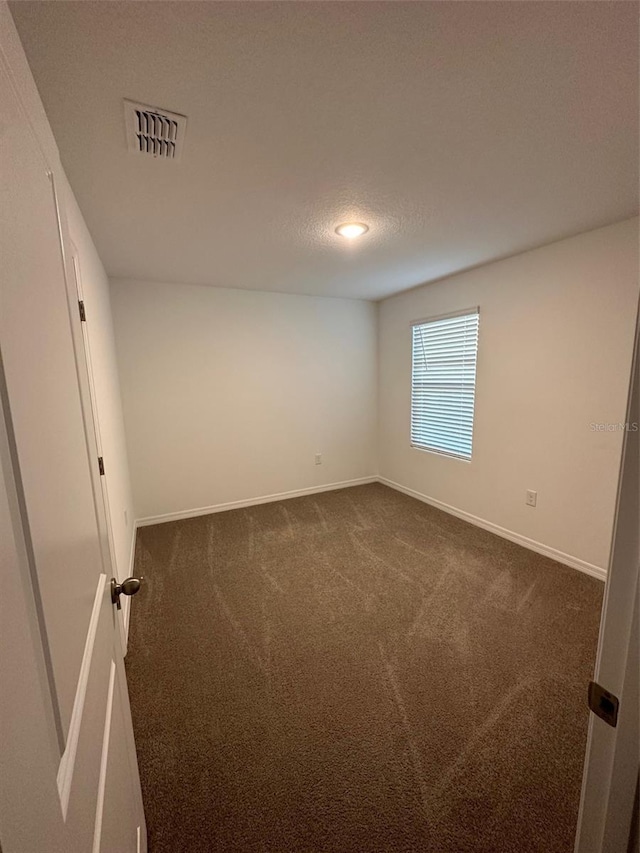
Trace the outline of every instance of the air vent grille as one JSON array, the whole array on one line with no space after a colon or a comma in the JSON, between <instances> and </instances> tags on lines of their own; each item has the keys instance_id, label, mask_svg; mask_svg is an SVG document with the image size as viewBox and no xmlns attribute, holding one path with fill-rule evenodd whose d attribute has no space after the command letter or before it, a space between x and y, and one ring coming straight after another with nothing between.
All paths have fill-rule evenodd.
<instances>
[{"instance_id":1,"label":"air vent grille","mask_svg":"<svg viewBox=\"0 0 640 853\"><path fill-rule=\"evenodd\" d=\"M175 158L175 141L177 137L177 122L159 114L147 111L136 110L136 134L138 149L141 153L151 153L155 156L161 156L171 158Z\"/></svg>"},{"instance_id":2,"label":"air vent grille","mask_svg":"<svg viewBox=\"0 0 640 853\"><path fill-rule=\"evenodd\" d=\"M128 146L129 150L159 159L178 161L181 157L186 127L186 117L161 109L125 100L124 104Z\"/></svg>"}]
</instances>

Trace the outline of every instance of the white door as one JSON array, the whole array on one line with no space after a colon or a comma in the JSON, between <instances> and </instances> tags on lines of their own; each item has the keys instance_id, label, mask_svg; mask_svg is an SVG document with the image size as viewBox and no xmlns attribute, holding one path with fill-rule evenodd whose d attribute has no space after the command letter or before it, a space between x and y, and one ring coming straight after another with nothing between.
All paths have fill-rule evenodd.
<instances>
[{"instance_id":1,"label":"white door","mask_svg":"<svg viewBox=\"0 0 640 853\"><path fill-rule=\"evenodd\" d=\"M615 728L593 713L590 720L580 810L575 849L576 853L634 853L638 850L638 777L640 765L640 410L640 316L637 329L625 436L612 551L605 593L594 680L619 700L619 713ZM628 841L635 834L633 842Z\"/></svg>"},{"instance_id":2,"label":"white door","mask_svg":"<svg viewBox=\"0 0 640 853\"><path fill-rule=\"evenodd\" d=\"M0 628L0 843L3 853L38 853L46 851L128 853L146 849L146 834L118 623L110 592L111 566L101 540L104 508L92 485L92 467L98 464L93 423L83 415L79 388L84 364L74 345L79 317L69 299L63 254L64 217L57 214L53 178L13 87L10 69L0 52L0 331L2 416L0 422L2 573Z\"/></svg>"}]
</instances>

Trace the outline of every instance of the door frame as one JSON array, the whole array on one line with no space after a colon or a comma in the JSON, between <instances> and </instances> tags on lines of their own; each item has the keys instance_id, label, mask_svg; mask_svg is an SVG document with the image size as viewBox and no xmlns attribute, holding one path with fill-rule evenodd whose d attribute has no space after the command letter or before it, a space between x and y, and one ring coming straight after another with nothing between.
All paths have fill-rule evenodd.
<instances>
[{"instance_id":1,"label":"door frame","mask_svg":"<svg viewBox=\"0 0 640 853\"><path fill-rule=\"evenodd\" d=\"M96 447L96 457L103 460L103 467L96 466L92 467L92 480L95 499L101 506L99 521L104 554L110 568L110 577L114 577L119 581L125 580L118 571L108 488L108 460L105 464L101 430L101 423L91 353L91 338L82 277L82 256L70 236L68 236L69 255L68 259L67 288L72 320L74 316L74 304L77 309L75 313L76 321L71 323L74 328L74 345L79 376L80 396L85 421L91 423ZM118 613L119 630L123 653L126 656L128 635L128 621L131 600L127 597ZM83 316L80 312L80 303L83 307ZM82 381L80 374L87 380Z\"/></svg>"}]
</instances>

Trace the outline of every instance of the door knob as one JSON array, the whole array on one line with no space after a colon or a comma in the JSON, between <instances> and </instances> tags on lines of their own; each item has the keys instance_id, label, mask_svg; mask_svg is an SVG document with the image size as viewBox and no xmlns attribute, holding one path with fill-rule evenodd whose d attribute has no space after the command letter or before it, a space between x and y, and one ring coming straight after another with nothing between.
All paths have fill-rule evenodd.
<instances>
[{"instance_id":1,"label":"door knob","mask_svg":"<svg viewBox=\"0 0 640 853\"><path fill-rule=\"evenodd\" d=\"M112 603L116 604L117 609L121 610L120 595L123 594L129 596L136 594L139 591L141 583L140 579L133 577L125 579L120 585L115 578L111 578L111 597Z\"/></svg>"}]
</instances>

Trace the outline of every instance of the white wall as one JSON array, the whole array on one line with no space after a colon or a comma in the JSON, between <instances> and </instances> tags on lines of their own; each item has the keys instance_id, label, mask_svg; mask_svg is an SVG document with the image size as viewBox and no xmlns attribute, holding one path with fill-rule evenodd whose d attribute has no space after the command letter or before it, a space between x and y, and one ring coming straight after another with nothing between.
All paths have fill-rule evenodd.
<instances>
[{"instance_id":1,"label":"white wall","mask_svg":"<svg viewBox=\"0 0 640 853\"><path fill-rule=\"evenodd\" d=\"M127 439L137 518L190 510L376 475L376 306L369 302L205 287L114 280L111 289ZM323 453L323 465L314 465L314 453Z\"/></svg>"},{"instance_id":2,"label":"white wall","mask_svg":"<svg viewBox=\"0 0 640 853\"><path fill-rule=\"evenodd\" d=\"M638 222L637 218L568 239L413 290L381 302L379 309L379 468L381 477L602 569L608 564L622 440L620 431L592 431L590 424L624 421L638 294ZM474 306L481 306L473 458L468 462L409 447L411 346L410 321ZM525 490L538 490L537 508L525 505Z\"/></svg>"},{"instance_id":3,"label":"white wall","mask_svg":"<svg viewBox=\"0 0 640 853\"><path fill-rule=\"evenodd\" d=\"M135 517L131 490L113 326L108 279L89 232L71 189L67 187L65 198L69 232L78 256L82 292L86 311L91 364L94 385L99 435L105 467L109 511L117 576L122 579L130 574Z\"/></svg>"}]
</instances>

